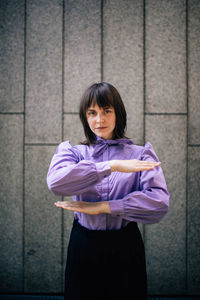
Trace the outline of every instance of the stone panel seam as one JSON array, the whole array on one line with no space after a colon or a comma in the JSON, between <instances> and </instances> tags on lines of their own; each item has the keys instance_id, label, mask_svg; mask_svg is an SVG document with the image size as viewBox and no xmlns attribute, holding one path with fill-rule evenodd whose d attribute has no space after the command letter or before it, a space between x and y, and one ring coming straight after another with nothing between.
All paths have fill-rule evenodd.
<instances>
[{"instance_id":1,"label":"stone panel seam","mask_svg":"<svg viewBox=\"0 0 200 300\"><path fill-rule=\"evenodd\" d=\"M65 0L63 0L62 6L63 10L62 17L62 96L61 113L61 132L62 130L61 135L63 141L64 135L64 113L65 115L64 108L64 91L65 73L65 41L64 36L65 38ZM67 111L66 114L68 114Z\"/></svg>"},{"instance_id":2,"label":"stone panel seam","mask_svg":"<svg viewBox=\"0 0 200 300\"><path fill-rule=\"evenodd\" d=\"M189 155L188 151L189 131L189 82L188 62L189 39L188 41L188 0L186 0L185 3L185 24L186 22L185 29L185 37L186 57L186 103L187 115L186 134L186 208L185 215L186 213L185 219L186 225L185 223L186 228L185 237L186 238L185 243L185 266L186 270L185 285L186 294L188 294L188 195L188 174L189 170L188 161L189 157L187 156Z\"/></svg>"},{"instance_id":3,"label":"stone panel seam","mask_svg":"<svg viewBox=\"0 0 200 300\"><path fill-rule=\"evenodd\" d=\"M59 144L57 143L24 143L24 146L56 146Z\"/></svg>"},{"instance_id":4,"label":"stone panel seam","mask_svg":"<svg viewBox=\"0 0 200 300\"><path fill-rule=\"evenodd\" d=\"M28 1L24 0L24 96L24 100L23 127L23 146L22 144L23 150L22 148L23 154L23 192L22 196L23 200L23 213L22 211L23 217L22 216L23 220L22 219L23 225L22 231L23 237L22 236L23 244L23 254L22 252L23 260L23 270L22 272L23 276L22 280L23 284L22 289L24 293L25 291L25 129L26 123L25 125L26 109L26 58L27 60L26 53L27 47L26 43L27 39L27 2Z\"/></svg>"},{"instance_id":5,"label":"stone panel seam","mask_svg":"<svg viewBox=\"0 0 200 300\"><path fill-rule=\"evenodd\" d=\"M144 124L143 125L143 142L145 143L146 136L145 129L145 123L146 103L146 28L145 11L145 0L143 0L143 110L144 114L143 119Z\"/></svg>"},{"instance_id":6,"label":"stone panel seam","mask_svg":"<svg viewBox=\"0 0 200 300\"><path fill-rule=\"evenodd\" d=\"M188 147L200 147L200 144L188 144Z\"/></svg>"},{"instance_id":7,"label":"stone panel seam","mask_svg":"<svg viewBox=\"0 0 200 300\"><path fill-rule=\"evenodd\" d=\"M0 112L0 114L5 115L22 115L25 113L23 112Z\"/></svg>"},{"instance_id":8,"label":"stone panel seam","mask_svg":"<svg viewBox=\"0 0 200 300\"><path fill-rule=\"evenodd\" d=\"M65 96L64 91L65 73L65 0L63 0L62 7L63 11L62 16L62 101L61 118L62 118L61 123L61 127L62 133L61 131L62 142L64 139L64 94ZM62 209L61 212L61 291L63 290L64 286L64 276L63 272L64 268L64 213ZM64 199L63 195L61 198L62 202Z\"/></svg>"},{"instance_id":9,"label":"stone panel seam","mask_svg":"<svg viewBox=\"0 0 200 300\"><path fill-rule=\"evenodd\" d=\"M103 45L104 47L103 42L104 35L103 28L103 12L104 12L103 8L104 0L101 0L101 6L100 10L101 18L101 81L103 81L103 52L104 48Z\"/></svg>"},{"instance_id":10,"label":"stone panel seam","mask_svg":"<svg viewBox=\"0 0 200 300\"><path fill-rule=\"evenodd\" d=\"M145 116L146 108L146 13L145 8L146 10L145 0L143 0L143 144L145 144L146 138L146 120ZM144 247L145 245L145 226L143 223L142 227L143 231L143 235Z\"/></svg>"},{"instance_id":11,"label":"stone panel seam","mask_svg":"<svg viewBox=\"0 0 200 300\"><path fill-rule=\"evenodd\" d=\"M173 113L163 112L158 112L160 113L153 112L149 113L151 112L145 112L145 115L186 115L187 117L188 113L179 113L171 112Z\"/></svg>"}]
</instances>

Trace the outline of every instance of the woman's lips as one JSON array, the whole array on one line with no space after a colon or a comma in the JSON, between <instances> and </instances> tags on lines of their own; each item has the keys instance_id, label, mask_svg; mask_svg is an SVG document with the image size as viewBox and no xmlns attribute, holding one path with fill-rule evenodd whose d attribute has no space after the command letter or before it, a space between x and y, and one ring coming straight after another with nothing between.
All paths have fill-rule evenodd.
<instances>
[{"instance_id":1,"label":"woman's lips","mask_svg":"<svg viewBox=\"0 0 200 300\"><path fill-rule=\"evenodd\" d=\"M98 129L106 129L106 127L97 127L99 128L95 128Z\"/></svg>"}]
</instances>

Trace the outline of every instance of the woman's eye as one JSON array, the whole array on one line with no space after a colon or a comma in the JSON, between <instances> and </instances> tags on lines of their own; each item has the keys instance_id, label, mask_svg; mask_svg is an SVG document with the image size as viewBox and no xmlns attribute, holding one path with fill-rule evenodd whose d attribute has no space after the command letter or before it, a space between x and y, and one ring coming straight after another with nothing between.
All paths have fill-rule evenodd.
<instances>
[{"instance_id":1,"label":"woman's eye","mask_svg":"<svg viewBox=\"0 0 200 300\"><path fill-rule=\"evenodd\" d=\"M109 114L109 113L113 112L110 110L106 110L105 112Z\"/></svg>"},{"instance_id":2,"label":"woman's eye","mask_svg":"<svg viewBox=\"0 0 200 300\"><path fill-rule=\"evenodd\" d=\"M94 115L96 113L94 111L90 111L89 113L88 111L88 115Z\"/></svg>"}]
</instances>

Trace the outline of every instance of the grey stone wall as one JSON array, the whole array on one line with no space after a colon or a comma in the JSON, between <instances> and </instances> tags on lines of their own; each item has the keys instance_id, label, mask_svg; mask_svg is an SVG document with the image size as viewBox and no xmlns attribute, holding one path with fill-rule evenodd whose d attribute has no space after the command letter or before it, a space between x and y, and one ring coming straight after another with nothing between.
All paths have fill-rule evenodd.
<instances>
[{"instance_id":1,"label":"grey stone wall","mask_svg":"<svg viewBox=\"0 0 200 300\"><path fill-rule=\"evenodd\" d=\"M1 85L0 108L0 176L1 180L0 197L1 208L0 229L1 246L0 265L0 293L62 293L67 246L73 217L72 213L64 212L54 207L53 202L59 199L50 193L46 184L46 176L51 158L58 144L64 140L70 140L73 145L84 139L78 116L78 105L80 97L85 88L93 82L108 81L117 87L124 101L128 114L128 128L127 135L137 144L144 144L147 140L152 143L162 164L171 197L170 213L157 225L140 226L146 249L149 294L162 295L200 294L200 187L200 151L200 87L199 83L200 73L200 1L196 0L101 0L0 0L1 38L1 66L0 79Z\"/></svg>"}]
</instances>

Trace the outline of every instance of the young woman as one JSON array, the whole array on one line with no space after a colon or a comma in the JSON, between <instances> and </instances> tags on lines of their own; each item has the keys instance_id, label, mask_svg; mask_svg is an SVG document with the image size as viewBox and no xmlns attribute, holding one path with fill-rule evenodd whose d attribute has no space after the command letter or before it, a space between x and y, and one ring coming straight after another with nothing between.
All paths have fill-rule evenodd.
<instances>
[{"instance_id":1,"label":"young woman","mask_svg":"<svg viewBox=\"0 0 200 300\"><path fill-rule=\"evenodd\" d=\"M92 84L82 96L79 113L87 141L73 147L69 141L62 142L58 147L52 159L47 176L48 188L56 195L73 196L73 201L55 202L56 206L67 210L74 211L74 221L69 242L65 275L65 300L76 300L85 299L90 300L135 299L140 300L147 299L147 283L144 247L140 232L137 226L137 222L147 224L158 223L168 211L169 203L169 195L163 173L157 156L151 144L147 142L144 147L136 145L125 136L126 122L126 113L124 105L116 88L105 82Z\"/></svg>"}]
</instances>

